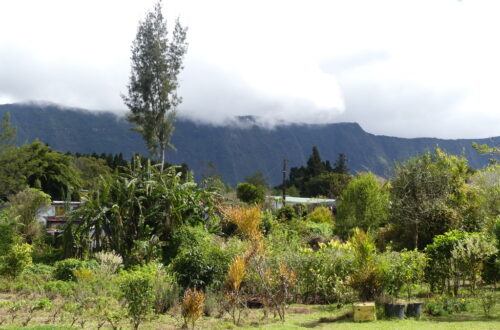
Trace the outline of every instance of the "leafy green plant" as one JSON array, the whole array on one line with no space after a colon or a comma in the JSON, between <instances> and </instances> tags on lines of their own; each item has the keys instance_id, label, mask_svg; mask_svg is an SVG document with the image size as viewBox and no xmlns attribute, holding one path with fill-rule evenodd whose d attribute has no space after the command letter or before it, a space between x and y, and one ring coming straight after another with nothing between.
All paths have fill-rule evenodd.
<instances>
[{"instance_id":1,"label":"leafy green plant","mask_svg":"<svg viewBox=\"0 0 500 330\"><path fill-rule=\"evenodd\" d=\"M328 208L323 206L319 206L319 207L314 208L314 210L307 215L306 220L311 222L320 223L329 223L333 222L333 218L332 211Z\"/></svg>"},{"instance_id":2,"label":"leafy green plant","mask_svg":"<svg viewBox=\"0 0 500 330\"><path fill-rule=\"evenodd\" d=\"M57 280L55 281L49 281L42 284L42 289L45 295L46 295L50 298L54 299L58 296L63 297L69 297L73 295L75 291L77 284L74 282L72 282Z\"/></svg>"},{"instance_id":3,"label":"leafy green plant","mask_svg":"<svg viewBox=\"0 0 500 330\"><path fill-rule=\"evenodd\" d=\"M296 251L288 252L284 257L292 269L296 272L297 280L296 293L299 300L305 303L326 304L336 303L342 305L352 300L352 291L347 285L345 279L351 276L354 270L354 260L349 245L338 241L333 240L325 244L319 242L319 249L315 250L309 247L303 247Z\"/></svg>"},{"instance_id":4,"label":"leafy green plant","mask_svg":"<svg viewBox=\"0 0 500 330\"><path fill-rule=\"evenodd\" d=\"M486 317L490 317L492 309L494 308L497 302L497 296L495 292L487 291L482 291L479 295L479 297L484 314Z\"/></svg>"},{"instance_id":5,"label":"leafy green plant","mask_svg":"<svg viewBox=\"0 0 500 330\"><path fill-rule=\"evenodd\" d=\"M224 248L213 240L209 237L198 244L187 245L183 245L177 255L172 261L170 265L171 269L175 274L178 282L182 287L186 288L190 287L203 288L212 284L219 285L223 283L228 267L235 252Z\"/></svg>"},{"instance_id":6,"label":"leafy green plant","mask_svg":"<svg viewBox=\"0 0 500 330\"><path fill-rule=\"evenodd\" d=\"M237 185L236 191L238 200L239 198L243 203L254 204L262 203L265 198L265 188L261 186L256 186L252 184L248 183L241 183Z\"/></svg>"},{"instance_id":7,"label":"leafy green plant","mask_svg":"<svg viewBox=\"0 0 500 330\"><path fill-rule=\"evenodd\" d=\"M434 316L438 316L452 314L465 311L468 309L468 301L464 298L459 298L446 295L440 295L435 297L431 300L426 303L425 307L425 311L429 314Z\"/></svg>"},{"instance_id":8,"label":"leafy green plant","mask_svg":"<svg viewBox=\"0 0 500 330\"><path fill-rule=\"evenodd\" d=\"M85 267L85 263L77 259L69 258L56 262L54 266L55 266L54 272L53 274L55 279L66 281L76 281L76 277L74 271Z\"/></svg>"},{"instance_id":9,"label":"leafy green plant","mask_svg":"<svg viewBox=\"0 0 500 330\"><path fill-rule=\"evenodd\" d=\"M477 281L480 279L484 261L489 257L493 255L497 252L497 249L493 243L483 234L477 233L468 234L456 244L451 252L452 258L457 266L457 270L461 273L462 277L467 279L469 282L469 287L472 294L475 294Z\"/></svg>"},{"instance_id":10,"label":"leafy green plant","mask_svg":"<svg viewBox=\"0 0 500 330\"><path fill-rule=\"evenodd\" d=\"M136 271L123 273L120 285L122 296L126 302L127 314L134 329L138 329L139 325L145 321L150 319L153 312L153 304L155 298L153 288L153 279L145 274L144 272Z\"/></svg>"},{"instance_id":11,"label":"leafy green plant","mask_svg":"<svg viewBox=\"0 0 500 330\"><path fill-rule=\"evenodd\" d=\"M287 205L289 206L284 206L277 210L276 215L276 217L278 220L283 222L290 221L296 216L295 209L291 206Z\"/></svg>"},{"instance_id":12,"label":"leafy green plant","mask_svg":"<svg viewBox=\"0 0 500 330\"><path fill-rule=\"evenodd\" d=\"M31 245L26 243L16 244L12 246L7 255L3 257L3 266L1 270L3 274L13 277L19 276L32 262L32 252L33 250Z\"/></svg>"},{"instance_id":13,"label":"leafy green plant","mask_svg":"<svg viewBox=\"0 0 500 330\"><path fill-rule=\"evenodd\" d=\"M374 243L371 238L360 229L356 228L352 236L349 241L352 247L354 258L354 271L349 281L350 285L358 292L358 296L361 301L372 301L383 291L382 280L382 275L378 265L375 263L375 253L376 251Z\"/></svg>"},{"instance_id":14,"label":"leafy green plant","mask_svg":"<svg viewBox=\"0 0 500 330\"><path fill-rule=\"evenodd\" d=\"M458 275L456 271L456 266L452 257L452 251L458 242L465 237L466 233L456 230L445 233L446 234L438 235L434 237L432 244L427 245L424 252L428 258L428 262L425 271L425 279L431 286L431 291L439 290L442 294L447 285L449 290L451 290L450 283L451 281L453 284L454 295L458 295Z\"/></svg>"},{"instance_id":15,"label":"leafy green plant","mask_svg":"<svg viewBox=\"0 0 500 330\"><path fill-rule=\"evenodd\" d=\"M170 238L173 231L183 225L201 225L209 229L217 226L218 219L215 215L215 201L217 196L212 190L200 188L194 181L192 177L182 178L176 167L170 167L161 172L149 163L142 164L138 158L124 171L102 179L98 188L87 196L84 203L71 214L75 221L83 220L75 227L68 226L68 235L65 245L69 248L76 246L75 255L82 255L93 250L101 250L114 251L122 257L125 265L147 263L160 254L167 255L166 251L169 247L165 244ZM71 229L73 235L69 235Z\"/></svg>"},{"instance_id":16,"label":"leafy green plant","mask_svg":"<svg viewBox=\"0 0 500 330\"><path fill-rule=\"evenodd\" d=\"M409 301L411 298L413 289L423 280L424 271L426 263L426 258L424 254L415 250L413 251L408 251L404 250L401 252L388 252L379 257L380 264L383 276L383 284L385 289L390 296L397 299L402 288L404 287Z\"/></svg>"}]
</instances>

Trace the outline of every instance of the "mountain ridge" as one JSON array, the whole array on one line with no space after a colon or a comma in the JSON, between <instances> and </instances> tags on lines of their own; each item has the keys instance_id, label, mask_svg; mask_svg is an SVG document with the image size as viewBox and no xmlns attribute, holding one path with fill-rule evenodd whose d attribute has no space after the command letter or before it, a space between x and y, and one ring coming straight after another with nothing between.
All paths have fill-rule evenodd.
<instances>
[{"instance_id":1,"label":"mountain ridge","mask_svg":"<svg viewBox=\"0 0 500 330\"><path fill-rule=\"evenodd\" d=\"M389 177L393 161L403 161L417 154L438 146L450 153L467 156L470 166L477 168L483 167L491 156L478 154L471 146L472 142L500 145L500 137L481 139L402 138L368 133L357 123L307 124L290 124L269 128L257 126L253 116L245 116L234 121L243 121L246 125L213 125L181 118L176 121L172 142L178 151L167 151L167 161L177 164L187 163L198 179L203 175L213 171L209 162L213 163L226 182L233 185L242 181L245 177L258 171L262 172L271 184L278 184L281 180L283 159L289 159L289 167L305 165L313 145L317 146L323 159L333 162L337 159L338 153L346 153L348 160L348 166L353 172L369 170L380 176ZM59 105L29 103L0 105L0 116L10 111L12 123L18 128L19 143L28 143L37 138L60 152L101 153L115 153L122 152L127 159L135 152L147 154L146 146L139 134L130 130L131 126L124 118L110 112L102 111L95 112L83 109L63 107Z\"/></svg>"}]
</instances>

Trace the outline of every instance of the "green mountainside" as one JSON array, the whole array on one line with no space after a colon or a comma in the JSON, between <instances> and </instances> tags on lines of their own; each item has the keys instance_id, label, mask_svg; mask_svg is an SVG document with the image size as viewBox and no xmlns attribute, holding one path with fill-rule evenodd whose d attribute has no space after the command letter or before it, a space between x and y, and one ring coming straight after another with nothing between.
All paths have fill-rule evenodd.
<instances>
[{"instance_id":1,"label":"green mountainside","mask_svg":"<svg viewBox=\"0 0 500 330\"><path fill-rule=\"evenodd\" d=\"M203 124L181 118L176 122L172 142L178 151L167 151L167 161L174 164L187 163L198 177L211 171L209 163L214 164L226 183L235 184L242 181L246 177L258 171L262 172L271 184L277 184L281 181L283 159L289 159L288 168L304 165L308 158L314 145L319 149L322 159L334 162L340 153L347 154L348 166L352 172L369 170L381 176L388 177L394 161L403 161L412 156L438 146L450 153L467 156L471 167L479 168L488 163L489 156L479 155L471 146L471 142L486 143L492 145L500 145L500 137L471 140L466 139L450 140L430 138L414 138L410 139L375 135L366 132L356 123L339 123L320 125L285 125L270 129L260 127L254 124L251 117L238 118L238 124L230 126L218 126ZM139 134L131 131L129 122L109 112L91 112L86 110L65 108L55 105L23 104L0 105L0 116L7 112L11 114L13 124L17 126L20 143L30 142L38 138L56 150L86 153L123 153L128 160L135 152L147 154L144 142Z\"/></svg>"}]
</instances>

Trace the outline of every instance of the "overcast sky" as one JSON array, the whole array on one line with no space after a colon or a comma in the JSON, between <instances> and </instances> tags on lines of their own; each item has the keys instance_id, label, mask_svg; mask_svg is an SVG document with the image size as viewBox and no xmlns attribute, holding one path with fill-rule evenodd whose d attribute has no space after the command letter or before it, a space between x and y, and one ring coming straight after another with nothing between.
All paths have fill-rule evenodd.
<instances>
[{"instance_id":1,"label":"overcast sky","mask_svg":"<svg viewBox=\"0 0 500 330\"><path fill-rule=\"evenodd\" d=\"M370 133L405 137L478 138L500 135L500 1L464 0L367 1L347 0L338 1L216 0L164 0L164 12L171 24L178 15L182 24L188 26L189 49L181 79L181 94L184 100L178 113L203 121L222 123L236 115L257 115L268 125L280 122L321 123L355 121ZM130 48L138 23L153 6L154 1L94 0L0 0L0 103L28 101L47 101L75 107L124 113L126 109L119 94L125 92L130 70Z\"/></svg>"}]
</instances>

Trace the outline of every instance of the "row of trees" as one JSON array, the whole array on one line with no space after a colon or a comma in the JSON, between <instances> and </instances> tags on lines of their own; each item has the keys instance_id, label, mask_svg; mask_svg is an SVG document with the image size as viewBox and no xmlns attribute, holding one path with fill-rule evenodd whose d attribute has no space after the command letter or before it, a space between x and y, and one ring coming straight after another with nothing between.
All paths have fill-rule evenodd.
<instances>
[{"instance_id":1,"label":"row of trees","mask_svg":"<svg viewBox=\"0 0 500 330\"><path fill-rule=\"evenodd\" d=\"M313 146L311 155L308 160L306 166L294 167L290 169L289 179L285 183L285 187L289 195L297 195L306 197L315 196L323 196L331 198L338 197L352 177L347 166L347 159L344 153L340 153L333 167L328 160L323 161L316 146Z\"/></svg>"},{"instance_id":2,"label":"row of trees","mask_svg":"<svg viewBox=\"0 0 500 330\"><path fill-rule=\"evenodd\" d=\"M339 197L338 211L336 221L337 233L342 237L347 237L353 228L360 227L367 231L380 231L380 239L384 241L392 241L400 248L416 248L421 249L430 244L435 236L456 229L468 232L491 231L500 214L500 189L498 185L500 177L500 166L492 164L483 170L471 171L465 158L449 155L438 148L431 152L427 152L396 165L392 179L381 185L373 174L358 174L348 185Z\"/></svg>"}]
</instances>

